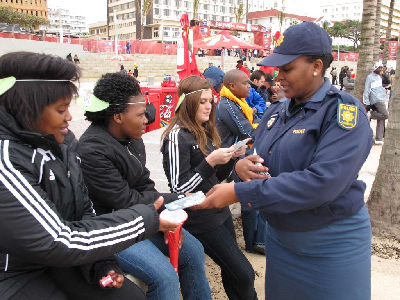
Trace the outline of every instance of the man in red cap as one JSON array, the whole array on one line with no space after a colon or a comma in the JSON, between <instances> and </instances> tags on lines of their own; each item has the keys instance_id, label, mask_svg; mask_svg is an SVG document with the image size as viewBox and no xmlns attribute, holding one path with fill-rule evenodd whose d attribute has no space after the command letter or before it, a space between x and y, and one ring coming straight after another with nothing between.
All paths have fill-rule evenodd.
<instances>
[{"instance_id":1,"label":"man in red cap","mask_svg":"<svg viewBox=\"0 0 400 300\"><path fill-rule=\"evenodd\" d=\"M250 73L248 69L247 68L243 66L243 62L242 60L238 60L237 62L236 69L243 71L245 73L246 73L247 76L250 77Z\"/></svg>"}]
</instances>

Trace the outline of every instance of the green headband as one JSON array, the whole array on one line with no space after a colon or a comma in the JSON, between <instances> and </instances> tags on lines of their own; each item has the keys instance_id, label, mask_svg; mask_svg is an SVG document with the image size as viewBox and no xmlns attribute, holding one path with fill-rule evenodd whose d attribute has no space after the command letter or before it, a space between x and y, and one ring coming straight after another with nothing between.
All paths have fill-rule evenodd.
<instances>
[{"instance_id":1,"label":"green headband","mask_svg":"<svg viewBox=\"0 0 400 300\"><path fill-rule=\"evenodd\" d=\"M57 80L37 79L16 79L16 78L12 76L6 78L0 79L0 95L2 95L13 87L17 81L20 82L28 82L41 81L54 82L58 82L62 81L71 82L70 80Z\"/></svg>"},{"instance_id":2,"label":"green headband","mask_svg":"<svg viewBox=\"0 0 400 300\"><path fill-rule=\"evenodd\" d=\"M82 110L92 112L97 112L102 111L106 109L110 106L126 105L145 104L147 103L144 101L131 103L117 104L106 102L96 97L96 96L92 94L88 94L83 96L78 97L77 102L77 104Z\"/></svg>"},{"instance_id":3,"label":"green headband","mask_svg":"<svg viewBox=\"0 0 400 300\"><path fill-rule=\"evenodd\" d=\"M92 94L89 94L78 97L77 102L77 104L82 110L92 112L96 112L104 110L108 108L110 104L109 103L102 100L101 100Z\"/></svg>"},{"instance_id":4,"label":"green headband","mask_svg":"<svg viewBox=\"0 0 400 300\"><path fill-rule=\"evenodd\" d=\"M200 90L196 90L185 94L184 92L179 98L178 102L176 106L175 111L177 111L180 106L187 95L193 94L194 93L203 91L208 90L210 89L198 89Z\"/></svg>"}]
</instances>

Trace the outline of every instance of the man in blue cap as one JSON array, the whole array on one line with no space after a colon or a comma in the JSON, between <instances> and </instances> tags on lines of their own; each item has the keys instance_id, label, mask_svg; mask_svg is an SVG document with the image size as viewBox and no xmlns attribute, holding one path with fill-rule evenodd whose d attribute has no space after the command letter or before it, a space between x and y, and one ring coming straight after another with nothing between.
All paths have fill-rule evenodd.
<instances>
[{"instance_id":1,"label":"man in blue cap","mask_svg":"<svg viewBox=\"0 0 400 300\"><path fill-rule=\"evenodd\" d=\"M210 81L213 86L213 94L216 98L216 104L217 102L218 104L220 95L219 94L221 89L223 85L223 79L225 75L225 73L220 69L212 65L205 70L203 74L206 79Z\"/></svg>"}]
</instances>

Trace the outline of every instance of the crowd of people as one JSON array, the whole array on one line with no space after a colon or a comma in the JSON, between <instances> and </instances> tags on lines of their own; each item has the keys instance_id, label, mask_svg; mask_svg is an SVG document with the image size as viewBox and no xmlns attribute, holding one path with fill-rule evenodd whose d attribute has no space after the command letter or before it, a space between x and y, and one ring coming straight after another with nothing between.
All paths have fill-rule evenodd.
<instances>
[{"instance_id":1,"label":"crowd of people","mask_svg":"<svg viewBox=\"0 0 400 300\"><path fill-rule=\"evenodd\" d=\"M373 67L372 72L367 77L364 87L362 102L369 113L370 119L374 119L377 123L374 143L377 145L383 145L385 129L385 120L387 120L389 115L388 110L393 93L395 81L395 70L391 68L389 69L384 65L378 62L376 62ZM330 72L332 84L340 86L340 90L352 95L354 91L356 79L356 72L347 66L343 66L340 71L339 76L339 81L337 81L337 71L335 67L332 68Z\"/></svg>"},{"instance_id":2,"label":"crowd of people","mask_svg":"<svg viewBox=\"0 0 400 300\"><path fill-rule=\"evenodd\" d=\"M229 299L259 299L254 286L254 268L238 246L229 205L237 202L241 203L242 223L246 251L266 254L265 299L340 299L367 300L371 298L371 230L369 216L364 200L365 183L356 178L371 149L373 140L367 111L352 94L354 80L350 71L338 79L345 92L335 87L335 71L331 81L324 75L332 62L332 40L322 28L309 21L289 27L283 34L284 38L271 55L257 63L261 68L250 73L239 59L237 68L225 73L211 63L201 76L189 76L180 82L177 93L179 98L174 115L161 137L162 166L169 183L170 193L158 192L146 166L146 150L142 138L150 117L138 81L122 65L118 72L105 74L97 81L92 94L79 96L78 103L91 123L78 141L68 127L71 116L67 107L78 90L74 83L81 75L79 67L60 57L28 52L15 52L0 56L0 227L1 299L180 299L211 300L211 290L205 273L204 258L205 253L220 267L223 286ZM179 243L178 275L166 258L169 254L164 233L176 230L180 224L160 219L159 214L166 204L199 191L207 195L203 202L186 210L188 214ZM363 100L372 117L382 121L386 112L383 108L382 66L376 64L372 73L368 76ZM146 295L133 283L125 278L124 273L132 274L148 285ZM247 139L248 145L234 147L237 142Z\"/></svg>"}]
</instances>

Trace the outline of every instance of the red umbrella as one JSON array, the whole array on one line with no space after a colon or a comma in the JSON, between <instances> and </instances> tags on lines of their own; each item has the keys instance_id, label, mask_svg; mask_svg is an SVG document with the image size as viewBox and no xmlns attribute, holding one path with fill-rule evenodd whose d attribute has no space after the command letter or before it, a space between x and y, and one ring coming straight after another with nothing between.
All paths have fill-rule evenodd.
<instances>
[{"instance_id":1,"label":"red umbrella","mask_svg":"<svg viewBox=\"0 0 400 300\"><path fill-rule=\"evenodd\" d=\"M243 40L237 37L232 35L229 31L223 30L217 34L209 37L197 40L192 43L195 48L210 49L222 49L226 48L231 49L262 49L263 47ZM221 53L221 68L224 69L224 61L223 50Z\"/></svg>"},{"instance_id":2,"label":"red umbrella","mask_svg":"<svg viewBox=\"0 0 400 300\"><path fill-rule=\"evenodd\" d=\"M224 48L235 49L241 48L242 49L262 49L262 47L258 45L243 40L237 37L232 35L228 30L222 30L218 34L205 38L196 40L192 43L195 48L210 49L220 49Z\"/></svg>"}]
</instances>

